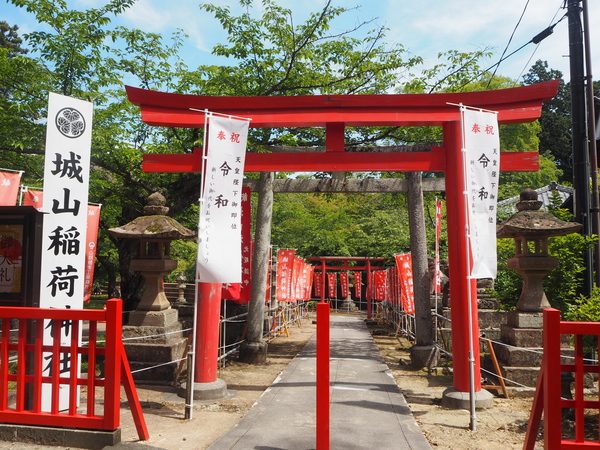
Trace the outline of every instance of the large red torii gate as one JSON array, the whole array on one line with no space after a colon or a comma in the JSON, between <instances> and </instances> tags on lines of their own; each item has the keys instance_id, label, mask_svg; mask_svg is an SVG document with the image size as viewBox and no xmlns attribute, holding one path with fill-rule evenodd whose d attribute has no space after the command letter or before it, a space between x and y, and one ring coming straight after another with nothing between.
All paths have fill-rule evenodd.
<instances>
[{"instance_id":1,"label":"large red torii gate","mask_svg":"<svg viewBox=\"0 0 600 450\"><path fill-rule=\"evenodd\" d=\"M285 96L265 97L222 97L163 93L126 86L129 101L141 107L143 122L158 126L199 128L204 126L204 110L251 118L250 127L326 127L326 153L247 153L245 172L342 171L418 171L445 172L447 206L448 248L452 305L451 312L453 337L454 389L458 394L469 394L469 333L478 340L476 281L470 280L467 272L465 198L463 190L462 135L458 105L497 111L499 124L531 122L540 116L542 103L554 97L558 89L559 79L529 86L492 91L436 94ZM344 129L353 126L441 126L443 130L443 147L434 148L431 152L392 152L388 153L366 152L353 153L345 152ZM149 172L201 172L201 152L196 148L192 154L144 155L143 170ZM501 152L500 165L502 171L534 171L540 169L538 152ZM475 373L479 373L479 343L473 341ZM480 379L476 377L475 389L478 394L481 390ZM469 320L469 296L473 304ZM469 322L474 325L469 331Z\"/></svg>"}]
</instances>

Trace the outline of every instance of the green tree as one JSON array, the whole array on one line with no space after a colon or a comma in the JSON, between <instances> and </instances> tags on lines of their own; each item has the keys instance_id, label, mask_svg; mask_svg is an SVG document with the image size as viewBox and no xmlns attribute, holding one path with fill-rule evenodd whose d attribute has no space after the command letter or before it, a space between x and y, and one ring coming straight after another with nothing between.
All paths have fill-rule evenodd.
<instances>
[{"instance_id":1,"label":"green tree","mask_svg":"<svg viewBox=\"0 0 600 450\"><path fill-rule=\"evenodd\" d=\"M539 121L541 128L539 133L540 147L540 153L546 155L551 154L562 173L561 182L571 184L573 179L571 135L570 92L569 84L562 81L563 75L559 70L549 69L547 61L538 60L523 78L526 85L557 79L561 79L557 95L550 100L544 103Z\"/></svg>"}]
</instances>

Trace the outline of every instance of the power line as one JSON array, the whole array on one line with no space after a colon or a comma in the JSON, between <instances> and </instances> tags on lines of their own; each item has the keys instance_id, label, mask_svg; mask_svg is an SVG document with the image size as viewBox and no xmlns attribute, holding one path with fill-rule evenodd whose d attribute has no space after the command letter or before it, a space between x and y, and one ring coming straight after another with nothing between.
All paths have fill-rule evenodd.
<instances>
[{"instance_id":1,"label":"power line","mask_svg":"<svg viewBox=\"0 0 600 450\"><path fill-rule=\"evenodd\" d=\"M512 32L507 44L501 55L500 60L502 60L508 49L517 30L524 16L530 1L531 0L527 0L527 1L522 12L520 17ZM495 68L494 72L490 78L486 87L486 89L490 87L489 86L496 74L496 72L499 66L499 63Z\"/></svg>"}]
</instances>

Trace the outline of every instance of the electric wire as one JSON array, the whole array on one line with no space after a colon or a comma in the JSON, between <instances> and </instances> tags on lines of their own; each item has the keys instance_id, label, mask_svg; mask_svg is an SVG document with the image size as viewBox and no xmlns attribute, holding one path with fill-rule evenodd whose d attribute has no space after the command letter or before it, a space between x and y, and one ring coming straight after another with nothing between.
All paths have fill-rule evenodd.
<instances>
[{"instance_id":1,"label":"electric wire","mask_svg":"<svg viewBox=\"0 0 600 450\"><path fill-rule=\"evenodd\" d=\"M519 26L520 25L529 5L530 1L531 0L527 0L520 17L519 18L504 49L501 55L500 59L501 61L508 50L509 47ZM487 84L486 89L488 89L492 80L493 80L499 67L499 63L495 69Z\"/></svg>"}]
</instances>

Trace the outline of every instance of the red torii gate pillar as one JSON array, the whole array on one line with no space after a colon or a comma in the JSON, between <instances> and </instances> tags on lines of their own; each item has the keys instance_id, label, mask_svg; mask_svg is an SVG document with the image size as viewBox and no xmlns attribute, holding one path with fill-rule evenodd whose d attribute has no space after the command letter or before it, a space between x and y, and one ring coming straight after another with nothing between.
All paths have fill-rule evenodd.
<instances>
[{"instance_id":1,"label":"red torii gate pillar","mask_svg":"<svg viewBox=\"0 0 600 450\"><path fill-rule=\"evenodd\" d=\"M443 400L447 406L465 408L469 407L469 335L473 336L472 355L475 373L476 408L490 406L492 401L491 393L481 390L479 358L476 282L467 273L465 198L463 192L462 145L459 104L498 112L498 124L531 122L540 116L542 104L556 95L559 79L529 86L491 91L439 94L279 96L271 97L215 97L164 93L126 87L130 101L141 107L142 119L149 125L198 128L203 126L204 110L251 118L251 127L325 127L327 135L327 151L323 153L306 152L290 153L247 153L245 172L281 171L285 172L412 171L445 172L447 205L450 279L454 372L454 386L445 392ZM344 152L344 128L354 126L443 126L445 148L435 148L430 152ZM201 151L188 154L144 155L143 169L148 172L201 172ZM500 152L500 166L502 171L534 171L539 169L539 155L535 152Z\"/></svg>"}]
</instances>

